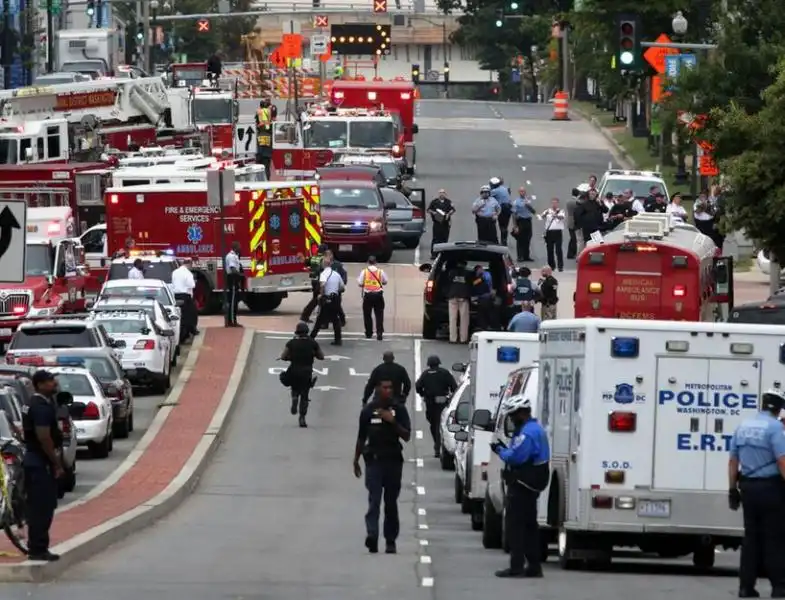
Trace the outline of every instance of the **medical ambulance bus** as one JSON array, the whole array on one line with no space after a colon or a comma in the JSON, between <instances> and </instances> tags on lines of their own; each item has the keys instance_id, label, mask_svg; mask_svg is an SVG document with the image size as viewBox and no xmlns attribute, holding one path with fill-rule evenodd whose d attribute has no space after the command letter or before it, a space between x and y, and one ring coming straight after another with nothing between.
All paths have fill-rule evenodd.
<instances>
[{"instance_id":1,"label":"medical ambulance bus","mask_svg":"<svg viewBox=\"0 0 785 600\"><path fill-rule=\"evenodd\" d=\"M577 260L577 276L574 300L575 317L596 317L644 320L711 321L722 320L723 305L730 301L732 290L720 296L716 290L718 266L731 264L726 258L716 258L717 249L712 240L690 225L678 224L670 219L670 215L644 214L635 217L609 232L589 241Z\"/></svg>"},{"instance_id":2,"label":"medical ambulance bus","mask_svg":"<svg viewBox=\"0 0 785 600\"><path fill-rule=\"evenodd\" d=\"M221 245L221 221L225 235L224 255L232 242L240 242L245 286L243 300L252 312L268 312L276 309L289 292L311 291L309 272L305 264L306 258L317 252L322 233L319 205L319 188L316 182L236 182L233 202L225 206L222 219L220 207L208 204L206 180L200 183L159 184L109 188L106 192L107 250L110 255L124 249L128 240L133 238L136 250L169 252L180 258L189 257L194 260L193 270L196 281L194 300L203 314L220 310L224 288L223 259Z\"/></svg>"},{"instance_id":3,"label":"medical ambulance bus","mask_svg":"<svg viewBox=\"0 0 785 600\"><path fill-rule=\"evenodd\" d=\"M539 524L557 532L560 565L564 568L576 568L586 563L609 564L615 547L635 547L668 559L692 554L695 566L708 569L714 564L716 548L738 549L743 536L742 514L728 510L728 460L732 435L741 422L757 414L762 392L783 386L785 326L604 319L574 319L543 322L540 332L539 377L539 419L547 432L552 453L550 486L540 497Z\"/></svg>"}]
</instances>

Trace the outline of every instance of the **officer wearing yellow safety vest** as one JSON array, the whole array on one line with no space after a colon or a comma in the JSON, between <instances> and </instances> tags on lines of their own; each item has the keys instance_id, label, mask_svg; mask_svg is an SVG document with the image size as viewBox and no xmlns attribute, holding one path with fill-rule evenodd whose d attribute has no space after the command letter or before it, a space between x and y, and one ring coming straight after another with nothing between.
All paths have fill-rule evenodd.
<instances>
[{"instance_id":1,"label":"officer wearing yellow safety vest","mask_svg":"<svg viewBox=\"0 0 785 600\"><path fill-rule=\"evenodd\" d=\"M268 178L271 177L271 162L273 149L272 140L273 135L272 128L272 122L276 115L275 107L271 107L270 100L262 100L256 114L257 140L257 152L256 163L264 165Z\"/></svg>"},{"instance_id":2,"label":"officer wearing yellow safety vest","mask_svg":"<svg viewBox=\"0 0 785 600\"><path fill-rule=\"evenodd\" d=\"M388 282L387 277L383 270L376 266L376 260L375 256L370 256L366 268L358 275L357 282L362 291L362 305L365 333L367 340L372 337L373 330L372 311L375 318L377 340L383 340L383 322L385 305L383 293L383 288Z\"/></svg>"}]
</instances>

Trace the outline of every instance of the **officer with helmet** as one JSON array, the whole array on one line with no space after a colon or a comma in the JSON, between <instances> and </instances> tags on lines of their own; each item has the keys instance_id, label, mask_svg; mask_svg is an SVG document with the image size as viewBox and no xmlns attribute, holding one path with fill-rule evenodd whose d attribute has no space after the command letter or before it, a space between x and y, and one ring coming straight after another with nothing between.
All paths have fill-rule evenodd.
<instances>
[{"instance_id":1,"label":"officer with helmet","mask_svg":"<svg viewBox=\"0 0 785 600\"><path fill-rule=\"evenodd\" d=\"M527 577L538 578L543 576L541 565L541 550L537 517L537 505L539 494L546 489L549 481L550 449L546 432L533 416L530 398L519 395L508 398L502 403L501 410L513 423L515 430L509 448L497 440L491 444L491 448L505 464L503 476L506 486L507 503L506 518L507 538L510 542L510 567L496 572L496 577Z\"/></svg>"},{"instance_id":2,"label":"officer with helmet","mask_svg":"<svg viewBox=\"0 0 785 600\"><path fill-rule=\"evenodd\" d=\"M483 185L480 190L480 196L472 203L472 211L475 216L477 231L477 240L494 244L498 244L498 240L496 228L496 222L502 209L497 200L491 196L491 189L489 185Z\"/></svg>"},{"instance_id":3,"label":"officer with helmet","mask_svg":"<svg viewBox=\"0 0 785 600\"><path fill-rule=\"evenodd\" d=\"M441 417L443 411L447 405L449 397L457 390L458 386L451 372L441 366L440 357L433 355L427 358L427 367L415 383L415 390L424 400L426 408L426 418L429 424L434 446L434 456L439 458L441 450L441 439L440 435Z\"/></svg>"},{"instance_id":4,"label":"officer with helmet","mask_svg":"<svg viewBox=\"0 0 785 600\"><path fill-rule=\"evenodd\" d=\"M764 567L772 587L771 598L785 598L785 430L778 418L785 405L785 392L779 389L772 389L763 394L760 413L743 421L736 430L731 441L728 473L729 477L729 507L735 511L741 506L743 511L744 537L742 545L739 575L740 581L738 598L756 598L761 596L755 588L760 566Z\"/></svg>"},{"instance_id":5,"label":"officer with helmet","mask_svg":"<svg viewBox=\"0 0 785 600\"><path fill-rule=\"evenodd\" d=\"M489 185L491 189L491 196L499 203L500 209L498 217L498 223L500 235L500 241L502 245L507 245L509 223L512 213L512 200L508 189L504 185L503 179L499 177L492 177L489 181Z\"/></svg>"},{"instance_id":6,"label":"officer with helmet","mask_svg":"<svg viewBox=\"0 0 785 600\"><path fill-rule=\"evenodd\" d=\"M316 254L310 257L305 260L305 265L309 270L309 276L311 281L312 291L312 297L304 308L300 316L300 320L306 323L310 321L310 318L317 305L320 292L320 285L319 280L323 267L322 263L325 254L328 250L328 245L323 243L318 246L318 250Z\"/></svg>"}]
</instances>

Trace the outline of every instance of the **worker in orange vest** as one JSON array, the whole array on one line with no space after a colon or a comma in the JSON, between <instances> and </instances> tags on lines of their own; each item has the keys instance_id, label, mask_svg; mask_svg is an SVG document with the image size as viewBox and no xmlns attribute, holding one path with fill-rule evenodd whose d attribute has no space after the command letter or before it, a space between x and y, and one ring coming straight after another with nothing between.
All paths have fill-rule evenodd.
<instances>
[{"instance_id":1,"label":"worker in orange vest","mask_svg":"<svg viewBox=\"0 0 785 600\"><path fill-rule=\"evenodd\" d=\"M367 339L372 338L373 328L372 312L375 319L377 340L383 340L383 324L385 304L383 293L383 288L388 282L387 277L383 270L378 267L374 256L369 256L366 268L358 275L357 282L362 291L362 305L365 333Z\"/></svg>"},{"instance_id":2,"label":"worker in orange vest","mask_svg":"<svg viewBox=\"0 0 785 600\"><path fill-rule=\"evenodd\" d=\"M257 152L256 163L264 165L268 179L271 177L271 161L273 148L272 139L273 134L272 127L272 121L274 116L270 101L266 99L260 102L260 106L256 113L257 141Z\"/></svg>"}]
</instances>

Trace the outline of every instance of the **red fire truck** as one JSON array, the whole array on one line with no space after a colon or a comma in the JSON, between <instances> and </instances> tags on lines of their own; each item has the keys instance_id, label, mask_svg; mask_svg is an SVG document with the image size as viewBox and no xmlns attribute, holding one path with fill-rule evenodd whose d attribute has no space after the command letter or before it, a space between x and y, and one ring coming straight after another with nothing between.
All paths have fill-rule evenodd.
<instances>
[{"instance_id":1,"label":"red fire truck","mask_svg":"<svg viewBox=\"0 0 785 600\"><path fill-rule=\"evenodd\" d=\"M383 109L395 114L400 120L403 132L403 152L410 174L414 174L416 162L416 152L414 136L418 133L418 126L414 123L416 96L416 86L411 81L351 81L337 80L333 82L331 93L331 102L335 107L346 109L352 108Z\"/></svg>"},{"instance_id":2,"label":"red fire truck","mask_svg":"<svg viewBox=\"0 0 785 600\"><path fill-rule=\"evenodd\" d=\"M135 248L141 250L172 251L176 256L192 256L197 286L194 297L201 312L214 312L220 308L224 289L223 258L221 254L221 221L225 235L226 253L231 242L239 241L243 249L241 259L246 274L244 302L253 312L268 312L276 309L289 292L311 290L308 270L305 266L305 259L317 251L322 238L319 187L315 181L284 182L236 182L234 202L225 206L222 220L220 207L208 205L206 183L153 185L111 188L106 193L108 250L110 254L123 249L129 237L135 239Z\"/></svg>"},{"instance_id":3,"label":"red fire truck","mask_svg":"<svg viewBox=\"0 0 785 600\"><path fill-rule=\"evenodd\" d=\"M591 241L578 257L576 289L574 298L575 317L595 317L649 320L711 321L721 318L723 306L732 301L732 275L729 269L729 259L716 256L717 250L712 240L690 225L673 223L669 215L643 214L631 219L596 241Z\"/></svg>"}]
</instances>

